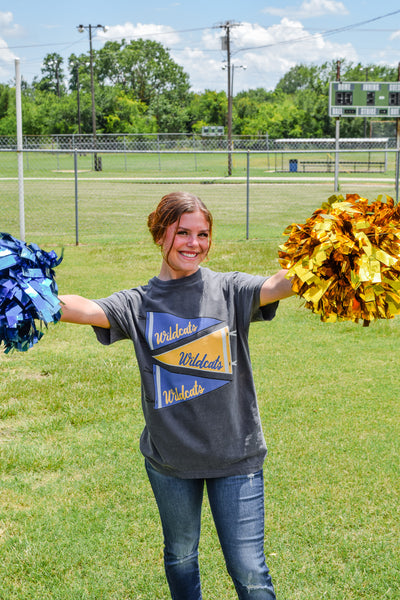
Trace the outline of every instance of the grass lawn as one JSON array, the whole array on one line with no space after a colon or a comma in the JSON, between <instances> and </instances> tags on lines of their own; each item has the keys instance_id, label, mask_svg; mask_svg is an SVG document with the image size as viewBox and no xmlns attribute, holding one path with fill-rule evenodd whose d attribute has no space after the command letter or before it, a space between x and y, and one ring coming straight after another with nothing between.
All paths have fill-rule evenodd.
<instances>
[{"instance_id":1,"label":"grass lawn","mask_svg":"<svg viewBox=\"0 0 400 600\"><path fill-rule=\"evenodd\" d=\"M0 600L165 600L169 597L163 571L161 534L157 511L137 445L143 427L138 371L130 342L121 342L107 349L98 344L90 328L60 323L49 327L40 343L28 352L0 356ZM399 386L400 320L378 321L367 328L351 323L323 324L294 297L282 302L275 321L251 326L250 343L259 402L269 453L265 466L266 504L266 554L280 600L397 600L400 596L400 489ZM51 189L28 181L27 240L59 251L64 245L64 260L57 269L59 291L97 297L147 281L158 269L160 258L146 231L145 218L161 196L177 186L106 183L82 184L81 245L73 245L73 198L65 182L56 182ZM284 185L252 186L250 240L245 239L245 187L232 185L190 185L212 209L216 221L215 238L208 266L217 270L242 270L254 273L272 273L278 268L277 251L285 227L292 222L302 222L332 193L328 187ZM201 565L205 600L233 600L236 596L225 569L207 501L204 506L201 548ZM18 224L12 199L4 196L1 229L18 236ZM394 193L376 185L347 189L374 200L378 193Z\"/></svg>"},{"instance_id":2,"label":"grass lawn","mask_svg":"<svg viewBox=\"0 0 400 600\"><path fill-rule=\"evenodd\" d=\"M111 177L153 178L164 177L226 177L228 169L228 157L224 151L214 152L160 152L116 153L110 152L97 152L102 164L102 171L94 171L94 153L77 152L77 166L80 177L97 179ZM317 177L328 174L333 177L334 154L326 150L279 152L248 152L233 149L232 158L232 177L247 177L247 160L249 160L249 177L279 177L284 174L299 180L302 176ZM368 151L349 152L342 150L339 154L340 176L344 179L355 174L366 179L380 177L385 178L389 177L394 178L396 155L394 151ZM25 151L23 163L25 177L53 177L57 178L74 177L74 153L51 151ZM17 177L18 167L16 152L3 152L1 153L0 170L0 177ZM290 172L290 162L294 158L298 163L297 172ZM303 165L303 161L317 161L321 165L307 166ZM379 167L373 164L377 162L382 163Z\"/></svg>"}]
</instances>

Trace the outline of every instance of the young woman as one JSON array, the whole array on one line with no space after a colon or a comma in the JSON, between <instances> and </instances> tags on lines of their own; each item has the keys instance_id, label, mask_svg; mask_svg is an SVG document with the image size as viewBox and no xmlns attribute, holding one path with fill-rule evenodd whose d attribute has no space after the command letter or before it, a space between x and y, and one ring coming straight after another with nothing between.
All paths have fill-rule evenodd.
<instances>
[{"instance_id":1,"label":"young woman","mask_svg":"<svg viewBox=\"0 0 400 600\"><path fill-rule=\"evenodd\" d=\"M140 442L146 468L159 510L164 536L164 565L173 600L202 600L198 556L202 499L205 484L228 571L234 583L239 599L274 600L275 593L264 555L264 495L262 466L266 453L249 356L248 330L251 321L270 320L274 317L278 301L293 294L284 269L269 278L237 272L219 273L200 266L210 250L213 217L200 199L186 192L176 192L163 197L155 211L149 215L148 225L155 243L161 248L162 260L160 273L143 286L115 293L109 297L95 301L76 296L61 296L63 321L92 325L99 341L106 345L125 338L133 340L142 380L142 404L146 423Z\"/></svg>"}]
</instances>

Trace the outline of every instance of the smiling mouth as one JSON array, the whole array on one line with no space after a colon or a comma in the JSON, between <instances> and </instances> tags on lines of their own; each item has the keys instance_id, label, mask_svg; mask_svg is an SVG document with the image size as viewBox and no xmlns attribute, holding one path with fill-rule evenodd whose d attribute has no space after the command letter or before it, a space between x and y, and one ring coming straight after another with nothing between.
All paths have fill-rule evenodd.
<instances>
[{"instance_id":1,"label":"smiling mouth","mask_svg":"<svg viewBox=\"0 0 400 600\"><path fill-rule=\"evenodd\" d=\"M197 253L192 253L184 252L179 253L184 257L187 258L191 258L189 259L195 258L197 257Z\"/></svg>"}]
</instances>

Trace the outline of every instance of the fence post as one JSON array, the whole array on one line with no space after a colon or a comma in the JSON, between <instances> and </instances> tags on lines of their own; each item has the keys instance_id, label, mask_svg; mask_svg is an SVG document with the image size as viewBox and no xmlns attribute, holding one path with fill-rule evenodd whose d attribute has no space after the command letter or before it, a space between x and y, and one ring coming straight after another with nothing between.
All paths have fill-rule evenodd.
<instances>
[{"instance_id":1,"label":"fence post","mask_svg":"<svg viewBox=\"0 0 400 600\"><path fill-rule=\"evenodd\" d=\"M161 163L160 146L160 138L158 133L157 136L157 144L158 154L159 170L161 170Z\"/></svg>"},{"instance_id":2,"label":"fence post","mask_svg":"<svg viewBox=\"0 0 400 600\"><path fill-rule=\"evenodd\" d=\"M197 172L197 160L196 145L195 134L193 131L192 140L192 145L194 154L195 172Z\"/></svg>"},{"instance_id":3,"label":"fence post","mask_svg":"<svg viewBox=\"0 0 400 600\"><path fill-rule=\"evenodd\" d=\"M57 167L57 171L61 170L60 169L59 156L58 148L59 150L59 139L58 135L55 136L56 144L56 153Z\"/></svg>"},{"instance_id":4,"label":"fence post","mask_svg":"<svg viewBox=\"0 0 400 600\"><path fill-rule=\"evenodd\" d=\"M79 222L78 199L78 165L77 154L77 150L75 147L74 154L74 166L75 188L75 234L76 246L80 245L79 244Z\"/></svg>"},{"instance_id":5,"label":"fence post","mask_svg":"<svg viewBox=\"0 0 400 600\"><path fill-rule=\"evenodd\" d=\"M25 242L25 221L24 198L24 184L23 161L23 146L22 123L21 92L20 58L16 58L15 61L16 96L16 109L17 131L17 150L18 172L19 205L19 214L20 236L21 240Z\"/></svg>"},{"instance_id":6,"label":"fence post","mask_svg":"<svg viewBox=\"0 0 400 600\"><path fill-rule=\"evenodd\" d=\"M246 196L246 240L250 239L249 238L249 215L250 193L250 153L248 149L247 154L247 175Z\"/></svg>"}]
</instances>

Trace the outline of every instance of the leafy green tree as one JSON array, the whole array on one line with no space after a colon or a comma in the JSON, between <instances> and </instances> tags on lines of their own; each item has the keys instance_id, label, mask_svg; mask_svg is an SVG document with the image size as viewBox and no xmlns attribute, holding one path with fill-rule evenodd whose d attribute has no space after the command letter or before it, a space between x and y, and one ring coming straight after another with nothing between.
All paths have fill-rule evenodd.
<instances>
[{"instance_id":1,"label":"leafy green tree","mask_svg":"<svg viewBox=\"0 0 400 600\"><path fill-rule=\"evenodd\" d=\"M274 103L276 96L275 92L268 92L262 88L259 88L241 92L236 95L233 102L233 133L237 135L242 134L243 128L248 129L250 123L253 119L257 120L261 106L266 103ZM260 132L261 134L265 134L265 132Z\"/></svg>"},{"instance_id":2,"label":"leafy green tree","mask_svg":"<svg viewBox=\"0 0 400 600\"><path fill-rule=\"evenodd\" d=\"M364 65L341 60L328 62L321 65L297 65L288 71L278 83L276 89L292 96L298 108L303 111L304 119L302 126L304 137L333 137L335 133L335 120L329 117L328 111L329 95L329 83L337 79L339 73L341 81L396 81L398 76L396 68L382 65ZM361 118L342 118L340 124L340 134L344 137L363 137L365 133L366 120Z\"/></svg>"},{"instance_id":3,"label":"leafy green tree","mask_svg":"<svg viewBox=\"0 0 400 600\"><path fill-rule=\"evenodd\" d=\"M71 54L68 59L69 83L69 90L74 91L80 90L83 93L91 93L90 66L89 56L84 54L79 55Z\"/></svg>"},{"instance_id":4,"label":"leafy green tree","mask_svg":"<svg viewBox=\"0 0 400 600\"><path fill-rule=\"evenodd\" d=\"M4 84L0 84L0 135L16 135L16 120L15 97L15 88L12 88Z\"/></svg>"},{"instance_id":5,"label":"leafy green tree","mask_svg":"<svg viewBox=\"0 0 400 600\"><path fill-rule=\"evenodd\" d=\"M102 85L111 85L122 89L126 89L127 81L127 76L129 68L127 64L127 55L129 51L126 52L124 58L122 53L126 45L125 39L120 42L109 41L98 51L94 51L94 71L96 80Z\"/></svg>"},{"instance_id":6,"label":"leafy green tree","mask_svg":"<svg viewBox=\"0 0 400 600\"><path fill-rule=\"evenodd\" d=\"M361 63L353 64L355 63L345 63L341 65L341 79L345 81L397 81L398 77L398 68L385 65L376 65L370 64L364 65Z\"/></svg>"},{"instance_id":7,"label":"leafy green tree","mask_svg":"<svg viewBox=\"0 0 400 600\"><path fill-rule=\"evenodd\" d=\"M275 89L286 94L292 95L301 90L308 89L314 89L315 84L319 81L319 77L321 68L315 65L313 66L307 66L302 63L291 68L279 81Z\"/></svg>"},{"instance_id":8,"label":"leafy green tree","mask_svg":"<svg viewBox=\"0 0 400 600\"><path fill-rule=\"evenodd\" d=\"M297 108L301 111L302 119L301 125L302 137L308 138L319 137L332 137L334 134L334 124L328 113L328 96L323 93L319 93L312 89L305 89L295 94L293 98Z\"/></svg>"},{"instance_id":9,"label":"leafy green tree","mask_svg":"<svg viewBox=\"0 0 400 600\"><path fill-rule=\"evenodd\" d=\"M41 69L42 77L40 80L35 80L35 87L42 91L49 91L55 94L59 97L65 92L64 73L62 68L63 58L57 53L51 53L46 55L43 61L43 65Z\"/></svg>"},{"instance_id":10,"label":"leafy green tree","mask_svg":"<svg viewBox=\"0 0 400 600\"><path fill-rule=\"evenodd\" d=\"M185 132L188 130L188 124L189 118L186 103L176 98L172 98L167 94L161 94L158 98L156 103L149 106L149 110L154 114L157 124L157 131L166 133Z\"/></svg>"},{"instance_id":11,"label":"leafy green tree","mask_svg":"<svg viewBox=\"0 0 400 600\"><path fill-rule=\"evenodd\" d=\"M201 93L190 93L188 75L171 58L168 51L159 43L142 40L123 42L107 42L102 49L94 53L95 92L97 132L180 132L201 131L202 125L226 125L227 111L227 98L225 93L208 89ZM337 60L318 65L298 64L285 74L272 92L260 87L238 93L233 100L233 133L240 135L268 135L272 138L281 137L334 137L336 120L328 116L329 83L336 79L339 65ZM56 52L44 57L41 79L35 78L32 84L22 83L23 130L25 134L69 133L78 132L78 94L79 98L81 130L85 133L92 133L90 61L88 54L71 54L68 61L69 81L67 87L63 69L63 60ZM398 81L397 68L384 65L353 63L340 60L340 76L342 81ZM0 86L0 134L16 135L15 89L9 84ZM366 119L342 118L340 132L342 137L363 137L366 125Z\"/></svg>"},{"instance_id":12,"label":"leafy green tree","mask_svg":"<svg viewBox=\"0 0 400 600\"><path fill-rule=\"evenodd\" d=\"M398 81L398 71L397 67L392 67L385 65L376 65L370 64L364 65L360 63L355 64L351 62L349 63L343 61L340 67L341 81ZM340 135L344 137L361 137L368 136L369 126L370 119L364 118L346 118L340 120Z\"/></svg>"},{"instance_id":13,"label":"leafy green tree","mask_svg":"<svg viewBox=\"0 0 400 600\"><path fill-rule=\"evenodd\" d=\"M278 96L274 102L265 102L260 105L257 113L243 119L241 131L242 135L255 136L264 135L268 134L269 138L275 138L302 137L302 131L301 124L304 116L302 111L298 108L290 97L282 95L278 101Z\"/></svg>"},{"instance_id":14,"label":"leafy green tree","mask_svg":"<svg viewBox=\"0 0 400 600\"><path fill-rule=\"evenodd\" d=\"M218 126L225 126L227 117L227 98L225 92L218 92L207 89L202 93L198 93L192 94L188 109L188 116L190 125L193 131L200 132L202 127L207 125Z\"/></svg>"},{"instance_id":15,"label":"leafy green tree","mask_svg":"<svg viewBox=\"0 0 400 600\"><path fill-rule=\"evenodd\" d=\"M183 68L172 59L167 49L161 44L155 41L138 39L128 43L124 40L120 42L106 42L103 48L95 53L95 76L101 86L113 86L128 93L130 97L145 104L156 117L160 130L171 131L173 126L181 129L185 124L185 113L182 109L188 102L190 85L188 75L184 72Z\"/></svg>"},{"instance_id":16,"label":"leafy green tree","mask_svg":"<svg viewBox=\"0 0 400 600\"><path fill-rule=\"evenodd\" d=\"M335 133L335 124L334 119L330 118L328 109L329 99L329 83L336 79L338 67L337 60L317 65L309 65L299 64L288 71L277 84L276 90L292 98L295 105L299 110L302 117L300 125L303 137L333 137ZM341 127L341 134L346 137L360 135L359 124L353 119L348 124L349 119L342 119ZM345 61L340 61L341 77L346 73L349 67Z\"/></svg>"},{"instance_id":17,"label":"leafy green tree","mask_svg":"<svg viewBox=\"0 0 400 600\"><path fill-rule=\"evenodd\" d=\"M265 102L272 101L274 98L274 93L266 90L263 88L259 87L254 89L250 89L245 91L238 92L233 100L236 102L240 101L241 99L245 99L254 104L259 104Z\"/></svg>"},{"instance_id":18,"label":"leafy green tree","mask_svg":"<svg viewBox=\"0 0 400 600\"><path fill-rule=\"evenodd\" d=\"M114 112L106 117L105 132L110 133L153 133L157 132L157 123L154 115L149 114L148 107L143 103L130 97L123 93L116 98L116 104Z\"/></svg>"},{"instance_id":19,"label":"leafy green tree","mask_svg":"<svg viewBox=\"0 0 400 600\"><path fill-rule=\"evenodd\" d=\"M4 84L0 84L0 119L7 115L8 110L10 103L10 88L6 85Z\"/></svg>"}]
</instances>

